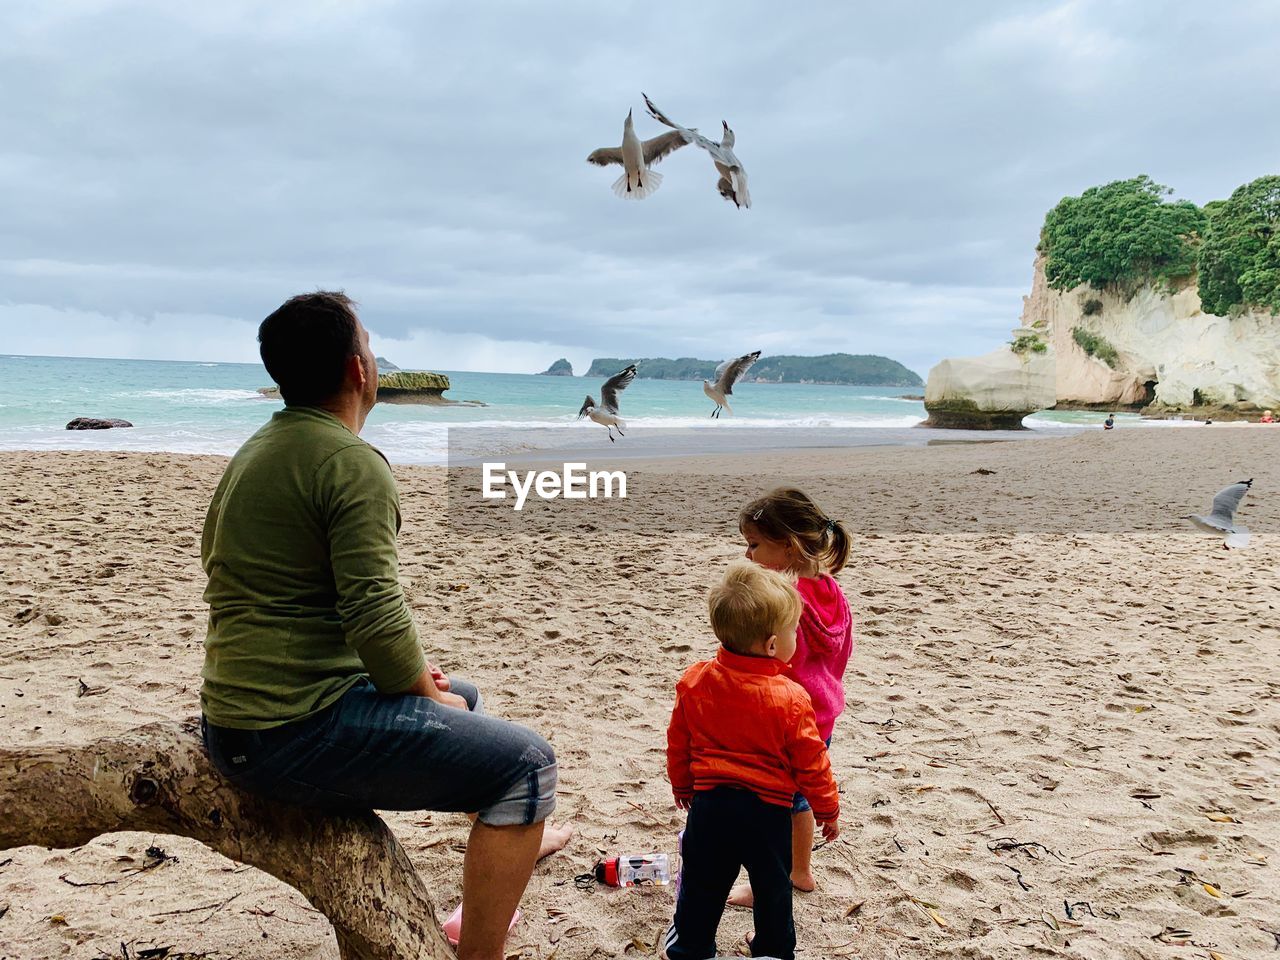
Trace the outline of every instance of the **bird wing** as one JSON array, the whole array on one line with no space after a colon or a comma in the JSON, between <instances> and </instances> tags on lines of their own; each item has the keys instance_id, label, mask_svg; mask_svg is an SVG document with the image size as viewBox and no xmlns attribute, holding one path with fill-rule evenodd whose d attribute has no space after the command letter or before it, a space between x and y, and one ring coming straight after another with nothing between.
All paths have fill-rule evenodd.
<instances>
[{"instance_id":1,"label":"bird wing","mask_svg":"<svg viewBox=\"0 0 1280 960\"><path fill-rule=\"evenodd\" d=\"M606 381L601 388L602 400L602 408L606 411L615 415L619 412L618 405L618 394L628 386L636 377L636 366L632 364Z\"/></svg>"},{"instance_id":2,"label":"bird wing","mask_svg":"<svg viewBox=\"0 0 1280 960\"><path fill-rule=\"evenodd\" d=\"M1224 488L1215 495L1212 502L1212 509L1209 516L1222 521L1229 525L1233 523L1234 515L1241 501L1250 488L1253 479L1245 481L1240 481Z\"/></svg>"},{"instance_id":3,"label":"bird wing","mask_svg":"<svg viewBox=\"0 0 1280 960\"><path fill-rule=\"evenodd\" d=\"M750 198L747 190L745 169L731 148L734 142L732 131L725 125L725 139L723 143L718 143L699 133L696 128L687 128L677 124L660 111L646 95L642 94L649 112L653 118L683 136L686 142L696 145L707 151L721 176L716 186L722 196L741 207L750 207ZM647 154L650 141L645 144Z\"/></svg>"},{"instance_id":4,"label":"bird wing","mask_svg":"<svg viewBox=\"0 0 1280 960\"><path fill-rule=\"evenodd\" d=\"M745 374L750 367L759 359L761 352L756 350L755 352L722 362L715 370L715 383L718 389L727 396L732 394L732 388Z\"/></svg>"},{"instance_id":5,"label":"bird wing","mask_svg":"<svg viewBox=\"0 0 1280 960\"><path fill-rule=\"evenodd\" d=\"M592 152L587 158L587 162L603 166L614 164L622 165L624 163L622 154L621 147L609 147L607 148L600 148Z\"/></svg>"},{"instance_id":6,"label":"bird wing","mask_svg":"<svg viewBox=\"0 0 1280 960\"><path fill-rule=\"evenodd\" d=\"M1242 528L1238 528L1225 538L1224 545L1228 548L1243 548L1249 545L1250 536L1248 530Z\"/></svg>"},{"instance_id":7,"label":"bird wing","mask_svg":"<svg viewBox=\"0 0 1280 960\"><path fill-rule=\"evenodd\" d=\"M684 135L677 129L642 142L644 162L647 166L659 161L669 154L686 145L688 141Z\"/></svg>"},{"instance_id":8,"label":"bird wing","mask_svg":"<svg viewBox=\"0 0 1280 960\"><path fill-rule=\"evenodd\" d=\"M660 111L646 95L642 94L649 113L655 120L671 128L682 136L686 143L692 143L710 151L719 149L719 145L698 132L696 128L687 128L676 123Z\"/></svg>"},{"instance_id":9,"label":"bird wing","mask_svg":"<svg viewBox=\"0 0 1280 960\"><path fill-rule=\"evenodd\" d=\"M750 209L751 202L747 184L747 176L744 169L739 166L735 171L732 179L734 192L734 201L741 207Z\"/></svg>"},{"instance_id":10,"label":"bird wing","mask_svg":"<svg viewBox=\"0 0 1280 960\"><path fill-rule=\"evenodd\" d=\"M591 395L587 395L584 402L578 414L578 417L582 417L590 409L596 406L595 400Z\"/></svg>"},{"instance_id":11,"label":"bird wing","mask_svg":"<svg viewBox=\"0 0 1280 960\"><path fill-rule=\"evenodd\" d=\"M730 180L733 190L735 203L742 207L750 208L750 199L747 187L747 176L745 168L734 152L727 147L722 146L715 161L721 176Z\"/></svg>"}]
</instances>

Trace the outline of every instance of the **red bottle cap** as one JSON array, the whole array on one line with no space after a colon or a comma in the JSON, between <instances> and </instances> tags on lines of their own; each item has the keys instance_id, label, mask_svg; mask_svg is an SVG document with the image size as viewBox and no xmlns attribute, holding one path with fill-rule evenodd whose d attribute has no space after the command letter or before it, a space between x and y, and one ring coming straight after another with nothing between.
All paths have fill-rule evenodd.
<instances>
[{"instance_id":1,"label":"red bottle cap","mask_svg":"<svg viewBox=\"0 0 1280 960\"><path fill-rule=\"evenodd\" d=\"M611 886L618 886L618 858L611 858L600 862L595 867L595 876L597 881Z\"/></svg>"}]
</instances>

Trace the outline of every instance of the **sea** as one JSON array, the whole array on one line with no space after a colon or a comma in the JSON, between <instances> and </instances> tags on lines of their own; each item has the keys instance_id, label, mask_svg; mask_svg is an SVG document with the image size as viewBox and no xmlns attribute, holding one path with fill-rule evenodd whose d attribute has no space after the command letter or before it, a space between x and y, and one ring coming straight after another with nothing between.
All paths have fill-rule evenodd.
<instances>
[{"instance_id":1,"label":"sea","mask_svg":"<svg viewBox=\"0 0 1280 960\"><path fill-rule=\"evenodd\" d=\"M758 446L843 446L917 444L959 439L966 433L918 428L926 416L922 402L906 397L924 389L797 384L739 384L733 398L734 415L711 420L712 405L697 382L637 379L621 396L628 437L611 446L603 427L576 416L586 394L598 395L601 379L442 370L450 377L449 399L481 401L485 406L377 404L360 435L379 448L392 463L437 464L449 462L451 434L483 437L496 448L526 446L531 436L580 436L583 447L673 455ZM272 382L260 364L0 355L0 449L134 451L230 455L282 405L258 392ZM1027 431L977 434L980 439L1025 439L1059 436L1100 426L1102 414L1049 412L1026 418ZM68 431L65 424L76 417L120 418L135 424L131 429ZM1122 429L1143 423L1134 415L1119 416Z\"/></svg>"}]
</instances>

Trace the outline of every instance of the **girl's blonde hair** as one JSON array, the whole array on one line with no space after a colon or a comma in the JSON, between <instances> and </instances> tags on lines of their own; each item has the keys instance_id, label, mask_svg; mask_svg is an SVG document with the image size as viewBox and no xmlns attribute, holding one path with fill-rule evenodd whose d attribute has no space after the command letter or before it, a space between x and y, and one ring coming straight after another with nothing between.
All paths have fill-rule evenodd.
<instances>
[{"instance_id":1,"label":"girl's blonde hair","mask_svg":"<svg viewBox=\"0 0 1280 960\"><path fill-rule=\"evenodd\" d=\"M749 654L758 642L782 631L799 620L804 602L787 576L742 560L731 565L726 571L721 583L711 590L708 600L709 617L715 635L725 647L736 653Z\"/></svg>"},{"instance_id":2,"label":"girl's blonde hair","mask_svg":"<svg viewBox=\"0 0 1280 960\"><path fill-rule=\"evenodd\" d=\"M748 527L756 531L766 539L790 544L805 558L816 563L821 571L831 574L839 572L846 565L851 549L851 541L841 522L830 518L804 493L797 488L778 488L746 505L739 514L739 529L745 533Z\"/></svg>"}]
</instances>

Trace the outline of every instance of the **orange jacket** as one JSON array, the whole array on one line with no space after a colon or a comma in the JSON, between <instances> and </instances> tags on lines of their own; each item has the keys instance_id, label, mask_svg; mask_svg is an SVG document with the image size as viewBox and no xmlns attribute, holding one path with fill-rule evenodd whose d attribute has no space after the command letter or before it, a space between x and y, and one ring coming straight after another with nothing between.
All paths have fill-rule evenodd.
<instances>
[{"instance_id":1,"label":"orange jacket","mask_svg":"<svg viewBox=\"0 0 1280 960\"><path fill-rule=\"evenodd\" d=\"M740 787L756 793L766 803L790 807L795 793L802 793L812 806L816 821L824 823L838 820L839 798L825 744L818 734L814 712L808 692L786 675L789 667L774 658L739 655L721 647L715 659L691 665L677 685L676 699L668 732L668 774L676 799L689 800L698 791L725 785Z\"/></svg>"}]
</instances>

